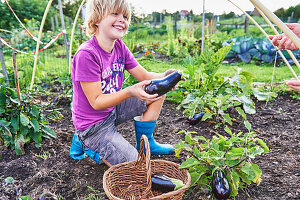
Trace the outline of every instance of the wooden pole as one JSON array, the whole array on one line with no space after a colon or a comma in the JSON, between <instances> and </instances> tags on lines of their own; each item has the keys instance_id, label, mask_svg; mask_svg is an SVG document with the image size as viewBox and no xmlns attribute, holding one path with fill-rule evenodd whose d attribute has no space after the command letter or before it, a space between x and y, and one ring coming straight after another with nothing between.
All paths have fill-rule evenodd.
<instances>
[{"instance_id":1,"label":"wooden pole","mask_svg":"<svg viewBox=\"0 0 300 200\"><path fill-rule=\"evenodd\" d=\"M2 44L0 40L0 59L2 68L3 74L4 75L6 84L9 86L9 80L7 71L4 59L4 55L2 49Z\"/></svg>"},{"instance_id":2,"label":"wooden pole","mask_svg":"<svg viewBox=\"0 0 300 200\"><path fill-rule=\"evenodd\" d=\"M227 0L231 3L245 14L246 16L247 17L257 26L270 42L272 43L268 36L268 35L255 20L243 10L238 6L230 0ZM287 61L285 57L282 53L278 47L273 45L274 47L278 52L290 70L294 76L297 81L298 79L298 77L291 66L290 65L288 61Z\"/></svg>"},{"instance_id":3,"label":"wooden pole","mask_svg":"<svg viewBox=\"0 0 300 200\"><path fill-rule=\"evenodd\" d=\"M77 11L73 24L71 35L70 43L69 54L69 58L68 56L69 62L68 61L69 67L69 75L71 72L71 65L72 61L71 63L72 53L72 44L74 36L76 25L78 18L78 17L83 6L86 0L82 0L82 1L78 10ZM81 34L81 30L80 28L80 32Z\"/></svg>"},{"instance_id":4,"label":"wooden pole","mask_svg":"<svg viewBox=\"0 0 300 200\"><path fill-rule=\"evenodd\" d=\"M66 56L68 63L69 66L69 60L70 62L69 57L68 44L67 33L65 27L64 18L63 13L61 0L58 0L59 10L61 21L61 25L64 32L65 30L64 36L64 40L66 51Z\"/></svg>"},{"instance_id":5,"label":"wooden pole","mask_svg":"<svg viewBox=\"0 0 300 200\"><path fill-rule=\"evenodd\" d=\"M273 31L276 35L279 35L279 33L268 18L266 16L259 8L256 8L260 14L265 20L269 25ZM291 50L286 50L291 57L298 68L300 71L300 65L298 61L294 55Z\"/></svg>"},{"instance_id":6,"label":"wooden pole","mask_svg":"<svg viewBox=\"0 0 300 200\"><path fill-rule=\"evenodd\" d=\"M292 40L295 45L300 49L300 38L299 38L283 23L276 15L263 5L260 1L256 0L250 0L250 1L254 6L262 11L273 23L277 25L277 27L281 29L287 36L288 38Z\"/></svg>"},{"instance_id":7,"label":"wooden pole","mask_svg":"<svg viewBox=\"0 0 300 200\"><path fill-rule=\"evenodd\" d=\"M202 35L201 48L201 52L205 51L204 50L204 46L205 34L205 0L203 0L203 6L202 21Z\"/></svg>"},{"instance_id":8,"label":"wooden pole","mask_svg":"<svg viewBox=\"0 0 300 200\"><path fill-rule=\"evenodd\" d=\"M18 98L20 101L21 103L20 89L19 84L18 73L16 61L16 52L13 52L13 62L14 74L15 80L16 90Z\"/></svg>"},{"instance_id":9,"label":"wooden pole","mask_svg":"<svg viewBox=\"0 0 300 200\"><path fill-rule=\"evenodd\" d=\"M39 32L38 39L36 47L36 51L34 52L36 52L34 58L34 65L33 69L31 85L30 86L30 90L32 90L34 82L35 74L37 63L38 56L39 50L39 46L41 38L44 25L47 15L47 13L48 13L53 0L49 0L48 4L44 13L41 24Z\"/></svg>"}]
</instances>

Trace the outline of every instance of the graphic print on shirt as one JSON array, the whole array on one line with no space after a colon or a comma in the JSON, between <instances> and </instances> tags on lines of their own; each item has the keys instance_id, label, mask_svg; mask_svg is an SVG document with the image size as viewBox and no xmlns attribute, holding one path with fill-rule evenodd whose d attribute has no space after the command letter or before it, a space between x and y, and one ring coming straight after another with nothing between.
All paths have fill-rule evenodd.
<instances>
[{"instance_id":1,"label":"graphic print on shirt","mask_svg":"<svg viewBox=\"0 0 300 200\"><path fill-rule=\"evenodd\" d=\"M106 67L102 72L102 83L101 81L102 87L102 92L105 94L109 94L114 93L120 90L121 90L124 73L124 65L125 61L123 57L118 57L116 61L112 62L111 65Z\"/></svg>"}]
</instances>

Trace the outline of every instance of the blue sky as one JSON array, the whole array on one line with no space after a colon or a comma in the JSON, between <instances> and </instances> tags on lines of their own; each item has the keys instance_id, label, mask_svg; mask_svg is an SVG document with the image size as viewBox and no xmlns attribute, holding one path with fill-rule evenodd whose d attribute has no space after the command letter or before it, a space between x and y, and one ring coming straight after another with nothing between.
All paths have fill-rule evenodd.
<instances>
[{"instance_id":1,"label":"blue sky","mask_svg":"<svg viewBox=\"0 0 300 200\"><path fill-rule=\"evenodd\" d=\"M152 11L156 11L160 12L164 9L171 13L182 10L190 10L192 9L194 13L198 14L202 13L203 7L202 9L203 0L128 0L135 8L137 12L142 13L151 13ZM223 14L224 12L228 13L232 11L238 14L242 14L242 12L235 7L229 2L226 0L205 0L206 12L211 12L217 15L219 14ZM288 8L291 6L295 6L300 3L300 0L258 0L266 7L273 12L280 8ZM246 11L250 11L255 8L249 0L231 0Z\"/></svg>"}]
</instances>

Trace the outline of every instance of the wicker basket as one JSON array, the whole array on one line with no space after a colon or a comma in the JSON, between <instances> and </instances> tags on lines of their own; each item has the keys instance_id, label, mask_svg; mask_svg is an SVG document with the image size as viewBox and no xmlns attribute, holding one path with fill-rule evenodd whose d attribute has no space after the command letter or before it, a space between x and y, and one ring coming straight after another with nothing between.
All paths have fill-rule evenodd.
<instances>
[{"instance_id":1,"label":"wicker basket","mask_svg":"<svg viewBox=\"0 0 300 200\"><path fill-rule=\"evenodd\" d=\"M127 162L112 166L104 173L103 180L103 187L106 194L111 200L118 200L149 199L153 200L164 199L177 200L182 199L184 193L190 185L191 181L190 175L186 169L179 169L179 165L175 163L169 161L159 160L150 160L150 150L149 143L147 137L143 135L141 139L141 146L137 161L133 161ZM165 193L160 192L151 190L151 175L157 173L165 174L170 177L182 180L185 185L181 189ZM144 147L146 150L146 156L144 151Z\"/></svg>"}]
</instances>

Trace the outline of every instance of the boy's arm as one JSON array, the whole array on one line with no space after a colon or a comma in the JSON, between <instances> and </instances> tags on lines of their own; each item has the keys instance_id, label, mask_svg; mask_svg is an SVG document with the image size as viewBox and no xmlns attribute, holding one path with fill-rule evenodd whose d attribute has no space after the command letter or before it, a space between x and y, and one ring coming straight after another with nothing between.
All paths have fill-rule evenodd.
<instances>
[{"instance_id":1,"label":"boy's arm","mask_svg":"<svg viewBox=\"0 0 300 200\"><path fill-rule=\"evenodd\" d=\"M148 81L143 81L139 83L132 86L126 88L115 93L109 94L103 94L102 92L101 81L95 82L85 82L81 81L80 83L83 90L91 106L96 110L102 110L115 106L119 104L123 101L131 97L136 97L142 100L147 101L155 101L159 98L157 94L153 95L151 95L147 94L144 90L144 86L150 84L150 83L149 79Z\"/></svg>"}]
</instances>

